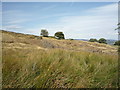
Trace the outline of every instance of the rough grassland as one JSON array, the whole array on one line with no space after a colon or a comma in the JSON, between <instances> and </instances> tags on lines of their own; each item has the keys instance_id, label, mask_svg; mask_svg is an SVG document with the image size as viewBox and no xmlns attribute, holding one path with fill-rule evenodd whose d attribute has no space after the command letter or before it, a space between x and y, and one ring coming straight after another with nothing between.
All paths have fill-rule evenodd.
<instances>
[{"instance_id":1,"label":"rough grassland","mask_svg":"<svg viewBox=\"0 0 120 90\"><path fill-rule=\"evenodd\" d=\"M22 34L11 32L2 31L2 43L3 48L13 48L13 49L17 48L26 49L30 48L31 50L31 48L40 49L45 49L56 48L68 50L77 51L84 51L88 52L101 53L110 54L115 55L113 54L117 55L117 47L111 46L106 44L102 44L95 42L82 41L74 40L58 40L51 38L47 38L39 39L39 36L30 35Z\"/></svg>"},{"instance_id":2,"label":"rough grassland","mask_svg":"<svg viewBox=\"0 0 120 90\"><path fill-rule=\"evenodd\" d=\"M3 52L3 87L6 88L24 87L25 88L35 87L38 88L62 88L60 87L67 88L77 88L96 87L117 87L117 75L118 77L117 70L117 60L118 60L116 56L105 55L93 54L95 53L80 52L68 51L56 49L47 51L41 50L23 50L15 49L17 50L8 49L10 50L4 49Z\"/></svg>"},{"instance_id":3,"label":"rough grassland","mask_svg":"<svg viewBox=\"0 0 120 90\"><path fill-rule=\"evenodd\" d=\"M29 35L18 34L10 32L3 32L2 45L2 62L3 70L2 68L3 77L2 75L3 83L2 81L3 87L4 88L56 88L112 88L117 88L118 82L118 61L117 48L109 45L79 41L62 40L58 40L47 38L43 38L41 41L37 36Z\"/></svg>"}]
</instances>

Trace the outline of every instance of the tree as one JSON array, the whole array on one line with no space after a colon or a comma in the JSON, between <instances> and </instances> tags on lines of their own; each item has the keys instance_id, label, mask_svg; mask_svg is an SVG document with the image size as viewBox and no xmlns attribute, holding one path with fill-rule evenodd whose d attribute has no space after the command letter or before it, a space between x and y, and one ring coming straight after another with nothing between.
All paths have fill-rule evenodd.
<instances>
[{"instance_id":1,"label":"tree","mask_svg":"<svg viewBox=\"0 0 120 90\"><path fill-rule=\"evenodd\" d=\"M54 38L61 39L65 39L64 36L63 32L56 32L54 36L56 37Z\"/></svg>"},{"instance_id":2,"label":"tree","mask_svg":"<svg viewBox=\"0 0 120 90\"><path fill-rule=\"evenodd\" d=\"M41 31L41 35L44 37L48 37L48 31L46 29L42 29Z\"/></svg>"},{"instance_id":3,"label":"tree","mask_svg":"<svg viewBox=\"0 0 120 90\"><path fill-rule=\"evenodd\" d=\"M120 29L120 23L117 24L118 26L119 27L114 30Z\"/></svg>"},{"instance_id":4,"label":"tree","mask_svg":"<svg viewBox=\"0 0 120 90\"><path fill-rule=\"evenodd\" d=\"M69 40L73 40L75 39L69 38Z\"/></svg>"},{"instance_id":5,"label":"tree","mask_svg":"<svg viewBox=\"0 0 120 90\"><path fill-rule=\"evenodd\" d=\"M120 40L119 40L115 42L114 45L116 45L120 46Z\"/></svg>"},{"instance_id":6,"label":"tree","mask_svg":"<svg viewBox=\"0 0 120 90\"><path fill-rule=\"evenodd\" d=\"M93 42L97 42L97 39L94 39L92 38L88 41Z\"/></svg>"},{"instance_id":7,"label":"tree","mask_svg":"<svg viewBox=\"0 0 120 90\"><path fill-rule=\"evenodd\" d=\"M120 23L117 24L118 26L119 27L114 30L118 30L118 34L120 35Z\"/></svg>"},{"instance_id":8,"label":"tree","mask_svg":"<svg viewBox=\"0 0 120 90\"><path fill-rule=\"evenodd\" d=\"M100 43L104 43L107 44L106 40L107 42L107 40L103 38L101 38L97 41Z\"/></svg>"}]
</instances>

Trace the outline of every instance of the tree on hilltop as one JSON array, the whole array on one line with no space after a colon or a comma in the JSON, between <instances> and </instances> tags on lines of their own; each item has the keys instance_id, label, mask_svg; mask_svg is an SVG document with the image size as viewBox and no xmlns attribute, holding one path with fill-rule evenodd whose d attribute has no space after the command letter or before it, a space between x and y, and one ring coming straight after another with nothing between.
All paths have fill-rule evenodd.
<instances>
[{"instance_id":1,"label":"tree on hilltop","mask_svg":"<svg viewBox=\"0 0 120 90\"><path fill-rule=\"evenodd\" d=\"M56 37L54 38L61 39L65 39L63 32L56 32L54 36Z\"/></svg>"},{"instance_id":2,"label":"tree on hilltop","mask_svg":"<svg viewBox=\"0 0 120 90\"><path fill-rule=\"evenodd\" d=\"M44 37L48 37L48 31L45 29L41 29L41 34L39 35L42 35Z\"/></svg>"},{"instance_id":3,"label":"tree on hilltop","mask_svg":"<svg viewBox=\"0 0 120 90\"><path fill-rule=\"evenodd\" d=\"M94 39L92 38L88 41L93 42L98 42L97 39Z\"/></svg>"},{"instance_id":4,"label":"tree on hilltop","mask_svg":"<svg viewBox=\"0 0 120 90\"><path fill-rule=\"evenodd\" d=\"M104 43L107 44L107 40L103 38L101 38L97 41L100 43Z\"/></svg>"}]
</instances>

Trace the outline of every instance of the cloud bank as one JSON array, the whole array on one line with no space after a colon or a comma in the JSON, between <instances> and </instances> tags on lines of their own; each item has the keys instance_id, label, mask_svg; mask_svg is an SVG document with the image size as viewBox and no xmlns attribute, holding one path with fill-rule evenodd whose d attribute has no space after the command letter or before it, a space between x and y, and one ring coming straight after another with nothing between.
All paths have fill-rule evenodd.
<instances>
[{"instance_id":1,"label":"cloud bank","mask_svg":"<svg viewBox=\"0 0 120 90\"><path fill-rule=\"evenodd\" d=\"M59 31L63 31L65 34L67 39L68 38L82 38L87 39L92 38L96 38L98 39L102 37L109 39L116 39L118 38L117 31L113 30L117 27L118 19L118 5L116 4L112 4L104 6L91 9L84 12L84 13L88 13L86 15L78 16L80 15L76 16L64 16L59 18L57 23L50 23L42 26L38 28L30 29L26 30L29 32L29 31L33 33L34 33L36 29L36 32L37 35L37 32L41 32L39 31L37 31L38 30L40 30L40 28L44 28L48 29L48 30L50 33L50 35L54 35L55 32Z\"/></svg>"},{"instance_id":2,"label":"cloud bank","mask_svg":"<svg viewBox=\"0 0 120 90\"><path fill-rule=\"evenodd\" d=\"M20 11L8 11L3 13L8 13L5 15L9 15L9 16L10 17L5 16L6 17L8 18L4 19L4 22L6 22L4 26L4 28L8 29L12 29L11 30L16 28L16 31L21 28L22 28L22 32L26 33L31 34L39 35L40 31L40 29L44 28L48 30L51 36L54 35L55 32L60 31L64 32L65 33L65 37L68 38L80 39L81 38L83 39L96 38L98 39L104 37L102 38L112 39L116 39L118 38L117 31L113 30L117 27L118 19L118 4L116 3L112 3L114 4L111 4L99 7L94 8L87 10L84 11L82 15L69 15L69 13L59 13L47 16L41 17L40 16L39 20L50 18L58 17L56 20L56 22L53 22L52 20L47 23L41 25L41 24L34 26L36 27L30 28L24 28L24 24L23 26L20 24L25 23L32 21L31 17L30 19L29 19L25 17L29 17L31 15L29 13L25 13ZM54 8L57 6L51 6L50 8L48 7L45 8L46 11L52 8ZM16 12L18 16L16 18ZM11 17L14 17L14 19L12 18ZM20 18L17 18L18 17ZM14 20L11 20L12 19ZM10 15L11 14L11 16Z\"/></svg>"}]
</instances>

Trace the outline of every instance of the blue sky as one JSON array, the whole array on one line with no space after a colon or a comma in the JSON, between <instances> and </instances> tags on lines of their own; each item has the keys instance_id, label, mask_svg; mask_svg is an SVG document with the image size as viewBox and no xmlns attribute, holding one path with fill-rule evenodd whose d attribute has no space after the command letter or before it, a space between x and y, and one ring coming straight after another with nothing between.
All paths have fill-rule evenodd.
<instances>
[{"instance_id":1,"label":"blue sky","mask_svg":"<svg viewBox=\"0 0 120 90\"><path fill-rule=\"evenodd\" d=\"M66 38L83 39L97 38L98 39L104 37L102 38L111 39L118 39L117 31L113 30L117 27L118 19L118 13L117 9L118 9L117 3L113 2L67 2L3 2L2 5L2 12L3 26L2 28L6 30L18 32L23 33L38 35L40 34L40 30L43 29L47 29L49 33L50 36L53 36L55 32L60 31L62 31L65 35Z\"/></svg>"}]
</instances>

